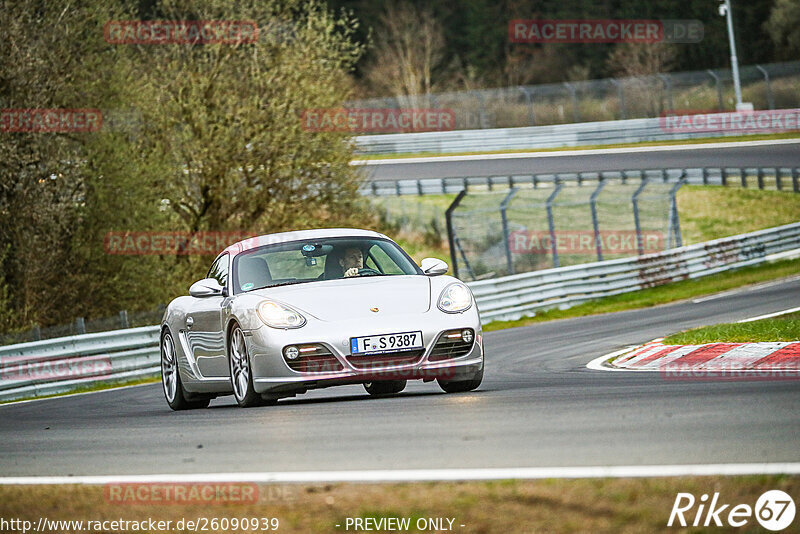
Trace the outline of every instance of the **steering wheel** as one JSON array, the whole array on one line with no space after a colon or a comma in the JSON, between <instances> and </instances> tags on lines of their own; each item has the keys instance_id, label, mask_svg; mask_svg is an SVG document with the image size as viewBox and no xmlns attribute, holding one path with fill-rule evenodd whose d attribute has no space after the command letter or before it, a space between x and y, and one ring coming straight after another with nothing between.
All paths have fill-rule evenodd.
<instances>
[{"instance_id":1,"label":"steering wheel","mask_svg":"<svg viewBox=\"0 0 800 534\"><path fill-rule=\"evenodd\" d=\"M373 269L369 268L362 268L358 270L358 275L360 276L365 275L369 276L380 275L381 273Z\"/></svg>"}]
</instances>

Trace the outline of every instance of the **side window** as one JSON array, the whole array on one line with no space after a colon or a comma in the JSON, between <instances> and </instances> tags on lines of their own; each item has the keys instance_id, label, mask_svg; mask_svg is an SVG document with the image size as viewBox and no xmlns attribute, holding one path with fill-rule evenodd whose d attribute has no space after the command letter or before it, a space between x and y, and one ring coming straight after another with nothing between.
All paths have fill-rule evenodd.
<instances>
[{"instance_id":1,"label":"side window","mask_svg":"<svg viewBox=\"0 0 800 534\"><path fill-rule=\"evenodd\" d=\"M224 254L216 259L213 263L207 275L207 278L215 278L224 288L227 284L228 276L228 263L229 259L228 254Z\"/></svg>"},{"instance_id":2,"label":"side window","mask_svg":"<svg viewBox=\"0 0 800 534\"><path fill-rule=\"evenodd\" d=\"M396 264L380 246L377 245L370 248L369 253L369 259L365 264L367 267L376 268L381 272L385 274L405 274L401 268ZM374 267L370 266L375 263L378 263ZM374 257L374 262L372 261Z\"/></svg>"}]
</instances>

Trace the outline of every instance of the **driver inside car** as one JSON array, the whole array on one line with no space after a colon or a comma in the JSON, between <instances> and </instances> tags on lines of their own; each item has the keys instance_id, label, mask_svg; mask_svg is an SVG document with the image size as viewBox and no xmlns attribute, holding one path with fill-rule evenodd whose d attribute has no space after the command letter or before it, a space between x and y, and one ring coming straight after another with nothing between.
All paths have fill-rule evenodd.
<instances>
[{"instance_id":1,"label":"driver inside car","mask_svg":"<svg viewBox=\"0 0 800 534\"><path fill-rule=\"evenodd\" d=\"M344 273L344 277L358 276L360 269L363 269L363 253L359 248L351 247L345 250L343 256L339 259L339 263Z\"/></svg>"}]
</instances>

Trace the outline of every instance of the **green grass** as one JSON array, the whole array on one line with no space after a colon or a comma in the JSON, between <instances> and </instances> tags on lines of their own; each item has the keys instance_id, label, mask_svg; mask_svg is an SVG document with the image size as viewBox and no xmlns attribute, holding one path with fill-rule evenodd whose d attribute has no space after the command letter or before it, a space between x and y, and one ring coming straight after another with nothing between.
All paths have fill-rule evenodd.
<instances>
[{"instance_id":1,"label":"green grass","mask_svg":"<svg viewBox=\"0 0 800 534\"><path fill-rule=\"evenodd\" d=\"M664 340L664 344L699 344L719 342L765 342L800 341L800 311L782 316L744 323L737 323L721 324L697 328L669 336Z\"/></svg>"},{"instance_id":2,"label":"green grass","mask_svg":"<svg viewBox=\"0 0 800 534\"><path fill-rule=\"evenodd\" d=\"M683 145L688 144L700 144L720 142L753 141L761 140L792 139L800 137L800 132L786 132L777 134L761 134L736 136L735 138L727 137L711 137L707 138L665 141L650 141L635 143L604 144L532 149L514 149L472 152L455 152L439 153L429 152L369 155L361 155L357 156L358 161L373 160L396 159L423 157L475 155L518 153L559 152L557 151L637 147Z\"/></svg>"},{"instance_id":3,"label":"green grass","mask_svg":"<svg viewBox=\"0 0 800 534\"><path fill-rule=\"evenodd\" d=\"M721 273L693 280L687 280L643 290L590 301L564 310L548 310L538 313L532 317L526 317L512 321L493 321L483 326L484 331L490 331L523 326L550 320L579 317L655 306L711 294L748 285L789 276L800 274L800 260L784 260L759 266L744 268L725 273Z\"/></svg>"},{"instance_id":4,"label":"green grass","mask_svg":"<svg viewBox=\"0 0 800 534\"><path fill-rule=\"evenodd\" d=\"M160 382L161 378L159 377L150 377L116 381L102 384L89 385L77 388L66 392L37 396L29 396L17 399L4 401L0 401L0 405L14 403L27 400L50 398L104 390L115 389L122 387Z\"/></svg>"},{"instance_id":5,"label":"green grass","mask_svg":"<svg viewBox=\"0 0 800 534\"><path fill-rule=\"evenodd\" d=\"M800 221L800 195L784 191L756 190L737 187L704 186L684 186L677 195L679 215L684 244L693 244L738 234L750 232Z\"/></svg>"}]
</instances>

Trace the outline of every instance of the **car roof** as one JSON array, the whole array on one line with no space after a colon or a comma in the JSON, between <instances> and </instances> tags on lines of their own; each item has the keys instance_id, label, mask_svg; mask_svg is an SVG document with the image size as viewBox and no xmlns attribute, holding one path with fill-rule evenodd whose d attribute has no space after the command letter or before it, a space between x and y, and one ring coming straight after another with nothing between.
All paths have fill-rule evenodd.
<instances>
[{"instance_id":1,"label":"car roof","mask_svg":"<svg viewBox=\"0 0 800 534\"><path fill-rule=\"evenodd\" d=\"M294 241L310 239L320 239L338 237L367 237L389 239L388 237L380 233L368 230L349 228L333 228L329 229L321 229L294 231L262 235L246 239L233 244L226 248L222 253L229 253L233 256L242 252L266 245L271 244L276 244Z\"/></svg>"}]
</instances>

